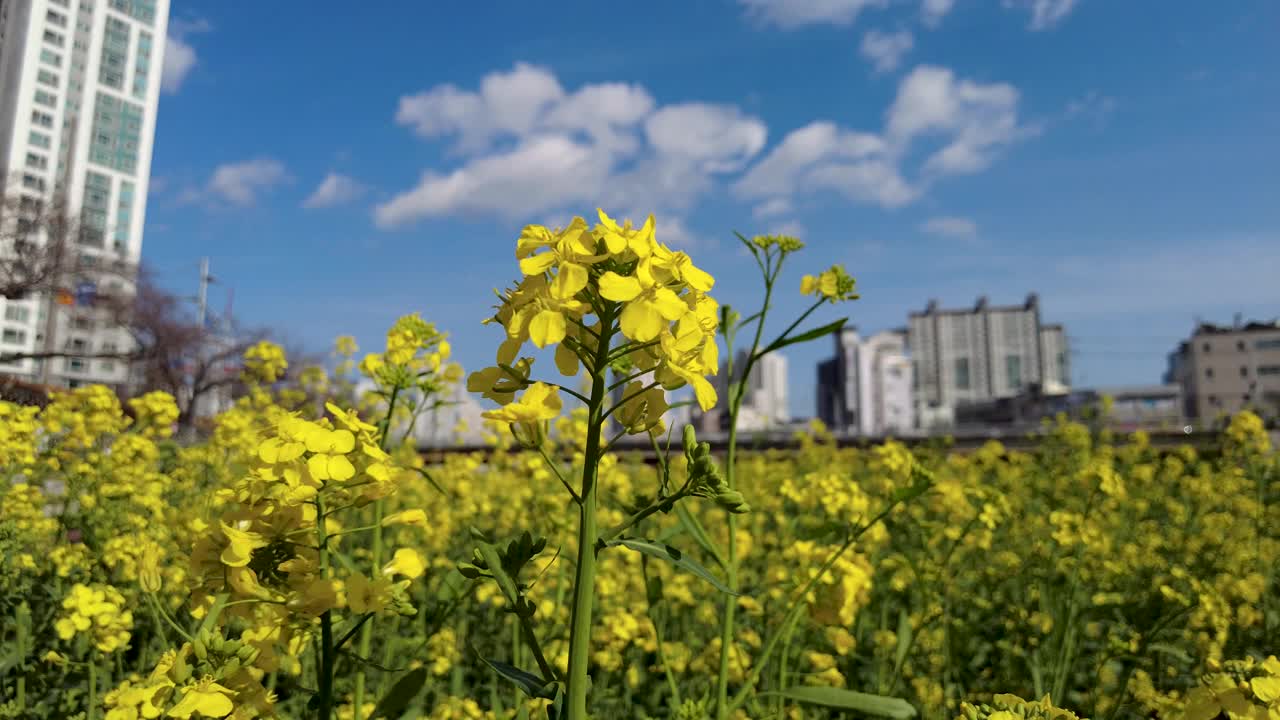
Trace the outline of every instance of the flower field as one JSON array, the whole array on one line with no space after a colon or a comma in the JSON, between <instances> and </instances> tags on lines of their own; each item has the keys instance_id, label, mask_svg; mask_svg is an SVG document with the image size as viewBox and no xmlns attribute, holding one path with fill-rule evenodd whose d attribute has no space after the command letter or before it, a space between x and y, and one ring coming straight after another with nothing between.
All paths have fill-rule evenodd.
<instances>
[{"instance_id":1,"label":"flower field","mask_svg":"<svg viewBox=\"0 0 1280 720\"><path fill-rule=\"evenodd\" d=\"M720 404L735 418L740 391L720 399L705 377L717 370L719 345L747 348L749 359L832 332L796 321L773 342L761 332L783 260L801 249L790 237L743 240L761 266L762 312L745 319L711 299L712 277L654 240L653 225L616 224L602 213L600 225L526 229L517 248L521 280L502 296L493 319L501 334L495 366L469 375L467 387L498 403L487 419L495 452L426 466L405 438L407 427L461 377L444 334L415 315L403 318L388 332L385 350L356 359L354 342L340 338L336 370L310 369L295 386L277 382L288 360L277 346L261 344L246 356L247 392L200 443L180 445L170 436L177 409L171 397L154 392L124 404L102 386L59 393L45 409L0 404L0 718L587 718L815 718L844 716L987 720L1073 717L1280 720L1280 463L1257 416L1234 417L1218 452L1156 451L1140 434L1118 438L1063 420L1050 427L1034 452L1009 452L995 443L964 456L888 443L870 450L840 449L819 425L798 437L799 450L712 457L691 429L663 427L664 390L690 384L703 408ZM855 299L852 279L837 266L802 281L815 307ZM609 451L617 434L649 434L663 459L655 465ZM519 354L527 343L556 352L551 373ZM358 398L351 390L355 372L377 386Z\"/></svg>"}]
</instances>

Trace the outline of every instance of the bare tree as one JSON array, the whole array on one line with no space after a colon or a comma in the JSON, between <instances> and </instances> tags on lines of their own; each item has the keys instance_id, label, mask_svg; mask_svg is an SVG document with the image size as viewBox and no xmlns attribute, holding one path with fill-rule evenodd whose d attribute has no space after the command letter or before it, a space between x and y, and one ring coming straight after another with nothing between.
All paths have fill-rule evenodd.
<instances>
[{"instance_id":1,"label":"bare tree","mask_svg":"<svg viewBox=\"0 0 1280 720\"><path fill-rule=\"evenodd\" d=\"M0 200L0 299L23 299L34 295L58 290L71 269L76 253L71 247L74 236L73 222L62 200L45 200L25 195L10 195Z\"/></svg>"},{"instance_id":2,"label":"bare tree","mask_svg":"<svg viewBox=\"0 0 1280 720\"><path fill-rule=\"evenodd\" d=\"M215 332L199 324L182 298L159 287L150 272L144 269L140 272L129 326L135 345L132 358L135 386L138 391L164 390L177 398L180 412L179 425L186 429L192 428L197 420L200 401L225 391L228 397L237 395L241 389L240 360L248 348L271 334L264 330L233 330L229 332Z\"/></svg>"}]
</instances>

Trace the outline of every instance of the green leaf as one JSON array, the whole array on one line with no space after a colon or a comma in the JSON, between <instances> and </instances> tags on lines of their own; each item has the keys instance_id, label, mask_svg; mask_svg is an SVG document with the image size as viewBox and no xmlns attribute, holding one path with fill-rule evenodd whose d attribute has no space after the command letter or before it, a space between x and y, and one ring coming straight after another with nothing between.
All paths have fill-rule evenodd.
<instances>
[{"instance_id":1,"label":"green leaf","mask_svg":"<svg viewBox=\"0 0 1280 720\"><path fill-rule=\"evenodd\" d=\"M811 341L839 331L843 328L848 319L844 318L794 336L778 338L758 354L762 355L769 353L791 345Z\"/></svg>"},{"instance_id":2,"label":"green leaf","mask_svg":"<svg viewBox=\"0 0 1280 720\"><path fill-rule=\"evenodd\" d=\"M428 672L426 668L422 667L410 671L401 677L378 702L370 719L387 718L387 720L398 720L421 691L428 677Z\"/></svg>"},{"instance_id":3,"label":"green leaf","mask_svg":"<svg viewBox=\"0 0 1280 720\"><path fill-rule=\"evenodd\" d=\"M492 661L480 655L481 660L498 674L511 681L521 688L524 692L532 698L555 699L555 681L546 681L534 674L499 661Z\"/></svg>"},{"instance_id":4,"label":"green leaf","mask_svg":"<svg viewBox=\"0 0 1280 720\"><path fill-rule=\"evenodd\" d=\"M495 580L507 601L514 606L520 596L514 580L507 573L503 567L498 551L494 546L486 542L478 544L478 550L488 566L488 570Z\"/></svg>"},{"instance_id":5,"label":"green leaf","mask_svg":"<svg viewBox=\"0 0 1280 720\"><path fill-rule=\"evenodd\" d=\"M900 720L907 720L914 717L918 713L914 707L903 699L853 691L841 688L809 686L796 686L785 690L777 694L800 703L854 711L864 714Z\"/></svg>"},{"instance_id":6,"label":"green leaf","mask_svg":"<svg viewBox=\"0 0 1280 720\"><path fill-rule=\"evenodd\" d=\"M604 543L608 547L621 546L657 558L665 560L705 580L718 590L729 595L737 596L741 594L734 592L706 569L686 556L676 548L649 540L630 538L624 538Z\"/></svg>"},{"instance_id":7,"label":"green leaf","mask_svg":"<svg viewBox=\"0 0 1280 720\"><path fill-rule=\"evenodd\" d=\"M895 656L895 670L902 668L908 652L912 644L913 629L910 620L909 614L904 608L900 613L897 632L897 646Z\"/></svg>"},{"instance_id":8,"label":"green leaf","mask_svg":"<svg viewBox=\"0 0 1280 720\"><path fill-rule=\"evenodd\" d=\"M723 568L724 563L718 548L706 533L704 529L685 504L677 503L675 509L684 527L701 547Z\"/></svg>"}]
</instances>

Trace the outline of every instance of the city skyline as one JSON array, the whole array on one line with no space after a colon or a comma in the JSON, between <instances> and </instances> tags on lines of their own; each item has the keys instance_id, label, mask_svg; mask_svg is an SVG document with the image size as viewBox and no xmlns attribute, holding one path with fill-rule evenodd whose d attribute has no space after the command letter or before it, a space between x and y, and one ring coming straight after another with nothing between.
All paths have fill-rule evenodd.
<instances>
[{"instance_id":1,"label":"city skyline","mask_svg":"<svg viewBox=\"0 0 1280 720\"><path fill-rule=\"evenodd\" d=\"M659 235L717 276L716 298L735 305L755 296L749 265L729 232L793 231L810 244L783 275L779 317L799 307L799 276L838 260L858 279L863 299L840 312L868 331L901 326L903 315L933 296L949 307L985 294L1001 305L1039 291L1049 322L1063 322L1073 333L1075 385L1152 383L1196 314L1223 322L1236 312L1263 318L1276 315L1267 284L1276 267L1278 209L1266 199L1280 166L1269 128L1277 106L1276 78L1257 73L1277 57L1262 31L1276 20L1276 6L1253 1L1216 9L1178 5L1152 18L1138 9L1081 0L1037 21L1032 3L959 2L943 15L926 15L924 3L835 3L807 15L803 2L725 2L688 8L614 9L573 2L548 12L514 6L483 22L470 10L397 9L393 14L309 13L299 27L297 7L284 2L247 11L232 4L192 1L176 10L158 130L145 255L169 286L194 291L197 258L208 254L223 285L213 298L233 287L240 316L320 350L341 333L373 348L397 315L417 310L452 334L459 361L476 368L492 361L493 337L479 324L493 288L507 281L510 243L525 222L556 222L602 205L616 215L658 212ZM826 350L805 347L791 355L792 413L813 413L809 375ZM620 112L608 127L576 128L559 118L582 103ZM599 26L627 27L634 38L623 47L594 37ZM873 149L878 141L900 149L896 154L850 155L846 148ZM344 37L352 52L331 53L320 38ZM527 124L511 124L521 97L531 103ZM444 180L471 183L461 195L441 194ZM550 40L566 31L584 39L572 48ZM812 80L795 84L795 67Z\"/></svg>"}]
</instances>

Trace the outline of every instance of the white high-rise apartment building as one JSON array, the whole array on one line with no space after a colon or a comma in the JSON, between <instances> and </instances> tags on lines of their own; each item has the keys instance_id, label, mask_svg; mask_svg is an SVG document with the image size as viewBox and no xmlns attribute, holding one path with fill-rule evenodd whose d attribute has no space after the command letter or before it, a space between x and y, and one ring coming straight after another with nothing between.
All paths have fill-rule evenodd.
<instances>
[{"instance_id":1,"label":"white high-rise apartment building","mask_svg":"<svg viewBox=\"0 0 1280 720\"><path fill-rule=\"evenodd\" d=\"M781 428L790 421L788 398L788 367L786 357L775 351L759 359L753 367L743 395L738 424L739 431L755 431ZM720 399L718 409L723 408L720 419L721 424L726 424L731 381L735 382L740 379L748 357L746 350L740 350L734 358L732 379L729 372L728 363L724 363L715 379L716 388Z\"/></svg>"},{"instance_id":2,"label":"white high-rise apartment building","mask_svg":"<svg viewBox=\"0 0 1280 720\"><path fill-rule=\"evenodd\" d=\"M907 352L905 330L885 331L863 338L854 327L846 327L834 336L836 355L818 365L817 404L818 416L831 430L864 436L878 436L909 431L914 427L914 410L912 398L912 365Z\"/></svg>"},{"instance_id":3,"label":"white high-rise apartment building","mask_svg":"<svg viewBox=\"0 0 1280 720\"><path fill-rule=\"evenodd\" d=\"M125 330L107 323L85 298L85 287L102 294L127 294L140 256L170 0L0 0L0 188L7 197L20 196L24 203L53 203L66 207L81 230L73 241L78 275L67 290L83 299L69 306L50 296L0 301L0 351L82 350L86 353L125 351L131 339ZM0 372L54 385L71 386L92 382L120 386L128 380L128 367L115 360L66 357L42 362L30 359L0 366Z\"/></svg>"}]
</instances>

